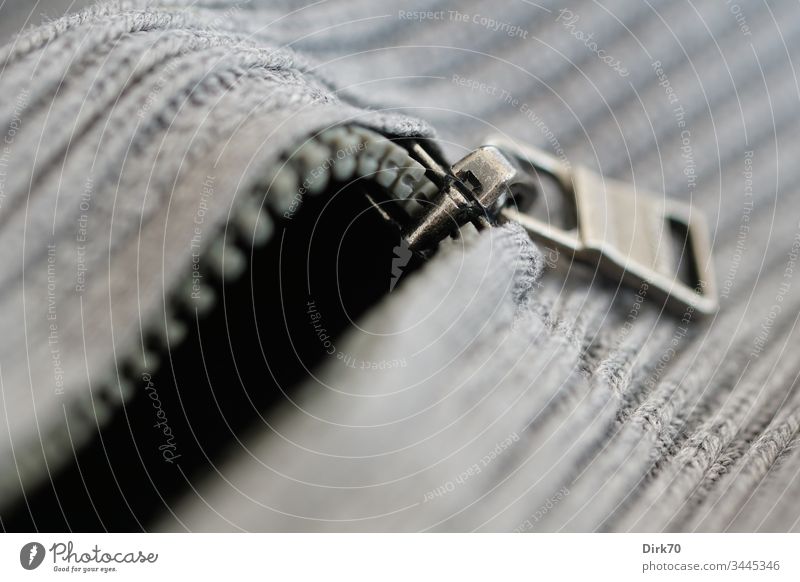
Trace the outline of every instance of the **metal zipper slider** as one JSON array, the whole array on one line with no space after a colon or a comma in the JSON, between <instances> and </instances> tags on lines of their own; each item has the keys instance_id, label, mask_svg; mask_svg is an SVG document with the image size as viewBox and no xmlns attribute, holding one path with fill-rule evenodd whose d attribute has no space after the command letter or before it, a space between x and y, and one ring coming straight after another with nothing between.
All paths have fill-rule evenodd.
<instances>
[{"instance_id":1,"label":"metal zipper slider","mask_svg":"<svg viewBox=\"0 0 800 582\"><path fill-rule=\"evenodd\" d=\"M530 178L522 173L514 162L498 148L491 146L483 146L470 153L452 166L449 172L444 170L420 147L414 152L429 170L429 176L440 188L439 194L430 202L416 224L404 234L411 250L419 252L429 249L468 222L472 222L479 229L497 222L498 212L509 200L511 192L528 186Z\"/></svg>"},{"instance_id":2,"label":"metal zipper slider","mask_svg":"<svg viewBox=\"0 0 800 582\"><path fill-rule=\"evenodd\" d=\"M495 137L445 171L418 142L410 151L426 168L428 177L441 189L433 200L425 201L421 216L403 233L410 248L418 252L433 248L445 237L455 234L461 226L469 222L480 228L510 220L521 224L533 240L555 248L579 261L595 266L606 275L634 288L646 285L648 295L664 300L668 308L680 313L690 309L705 314L714 314L718 306L711 261L710 245L704 219L699 211L686 204L639 192L627 183L607 179L584 167L571 167L545 152ZM526 196L537 195L541 189L541 173L551 177L573 211L575 227L568 230L557 227L520 210L516 203Z\"/></svg>"}]
</instances>

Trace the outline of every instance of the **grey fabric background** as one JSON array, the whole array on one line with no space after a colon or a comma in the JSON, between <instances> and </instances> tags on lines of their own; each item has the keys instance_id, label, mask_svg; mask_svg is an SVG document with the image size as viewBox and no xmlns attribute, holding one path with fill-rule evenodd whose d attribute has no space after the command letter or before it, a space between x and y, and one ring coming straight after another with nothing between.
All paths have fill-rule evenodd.
<instances>
[{"instance_id":1,"label":"grey fabric background","mask_svg":"<svg viewBox=\"0 0 800 582\"><path fill-rule=\"evenodd\" d=\"M583 266L553 268L520 230L510 226L453 243L336 344L341 352L370 363L404 358L408 366L386 370L353 370L332 357L281 410L273 414L154 526L166 530L244 530L797 531L800 527L800 457L796 446L800 415L797 350L799 213L796 206L798 82L795 69L800 23L797 3L575 2L565 14L552 2L385 3L381 2L262 3L254 1L144 9L141 3L115 3L26 34L3 52L3 119L13 117L13 97L26 87L32 98L12 154L26 161L5 181L0 236L7 259L1 299L4 335L0 350L4 396L4 468L17 461L11 450L39 442L30 426L68 405L53 396L42 296L47 280L44 231L73 238L75 214L90 169L98 207L91 221L115 225L95 246L91 291L58 304L63 346L82 345L81 300L96 314L94 341L66 356L69 395L86 394L86 376L102 375L119 351L134 349L139 322L109 317L115 311L153 316L188 256L178 250L208 168L214 167L220 188L211 221L221 225L238 192L257 182L278 153L322 126L355 118L392 135L435 132L452 160L480 144L483 135L498 130L659 194L690 202L706 214L712 233L717 281L723 292L719 314L707 320L669 315ZM142 129L136 114L157 86ZM137 288L130 287L131 264L165 267L137 270ZM443 11L441 18L410 18L414 10ZM623 75L599 57L619 59Z\"/></svg>"},{"instance_id":2,"label":"grey fabric background","mask_svg":"<svg viewBox=\"0 0 800 582\"><path fill-rule=\"evenodd\" d=\"M88 0L35 0L31 2L23 2L7 0L0 5L3 17L0 21L0 41L4 44L9 41L16 35L27 27L37 26L44 20L57 18L81 9L90 4Z\"/></svg>"}]
</instances>

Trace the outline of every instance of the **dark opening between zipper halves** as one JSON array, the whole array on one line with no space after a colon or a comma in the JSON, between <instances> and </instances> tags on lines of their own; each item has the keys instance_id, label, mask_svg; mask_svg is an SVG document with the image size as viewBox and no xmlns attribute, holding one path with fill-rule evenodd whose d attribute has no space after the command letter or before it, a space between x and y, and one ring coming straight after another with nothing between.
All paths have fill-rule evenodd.
<instances>
[{"instance_id":1,"label":"dark opening between zipper halves","mask_svg":"<svg viewBox=\"0 0 800 582\"><path fill-rule=\"evenodd\" d=\"M328 346L356 319L420 265L420 259L401 247L399 233L379 210L388 193L372 176L347 183L333 180L321 194L307 196L291 219L272 213L276 226L270 242L254 250L246 271L235 282L213 285L218 301L207 314L197 319L187 314L181 318L188 331L184 341L174 349L157 353L160 367L133 387L134 396L64 470L27 495L27 500L1 516L6 531L94 531L103 530L130 531L145 529L197 480L238 446L236 440L245 432L262 425L272 407L314 368L330 358ZM157 392L160 412L154 409L151 392ZM171 439L165 438L164 427L168 425Z\"/></svg>"}]
</instances>

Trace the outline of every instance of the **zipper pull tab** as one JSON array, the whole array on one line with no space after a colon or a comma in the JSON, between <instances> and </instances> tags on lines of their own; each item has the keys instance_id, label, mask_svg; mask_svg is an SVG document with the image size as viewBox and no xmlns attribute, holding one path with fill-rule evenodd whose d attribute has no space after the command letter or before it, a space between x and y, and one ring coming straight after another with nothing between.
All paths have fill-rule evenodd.
<instances>
[{"instance_id":1,"label":"zipper pull tab","mask_svg":"<svg viewBox=\"0 0 800 582\"><path fill-rule=\"evenodd\" d=\"M509 220L519 223L535 241L551 246L577 260L595 266L606 275L635 289L646 288L648 295L665 301L667 308L683 314L690 310L712 315L719 307L712 269L709 238L702 214L690 205L639 192L627 183L607 179L584 167L573 168L545 152L501 138L493 138L445 171L418 143L411 152L428 168L428 176L441 188L439 193L404 235L411 249L418 252L430 249L469 221L479 228ZM539 193L541 173L553 178L575 214L575 228L567 230L556 227L516 208L517 197Z\"/></svg>"}]
</instances>

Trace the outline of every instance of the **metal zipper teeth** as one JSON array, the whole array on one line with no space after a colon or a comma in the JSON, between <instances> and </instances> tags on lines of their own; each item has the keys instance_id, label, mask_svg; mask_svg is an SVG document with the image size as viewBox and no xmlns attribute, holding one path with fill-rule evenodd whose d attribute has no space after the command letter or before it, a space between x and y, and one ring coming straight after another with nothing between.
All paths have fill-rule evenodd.
<instances>
[{"instance_id":1,"label":"metal zipper teeth","mask_svg":"<svg viewBox=\"0 0 800 582\"><path fill-rule=\"evenodd\" d=\"M109 421L115 410L132 398L148 374L155 376L161 364L160 355L181 345L196 314L203 317L219 304L213 287L236 282L246 273L252 249L264 247L271 239L278 225L287 223L289 217L299 210L305 195L320 195L330 184L345 183L358 178L370 179L389 192L393 199L406 202L409 209L416 205L412 200L418 197L431 198L438 189L426 176L424 167L411 157L405 148L375 131L356 125L332 127L308 139L295 149L286 151L272 172L238 204L232 213L226 234L224 225L216 231L201 255L206 272L215 286L201 282L200 301L192 298L192 291L197 289L197 283L188 272L168 299L167 321L165 326L160 314L144 328L145 354L137 347L124 357L116 370L112 369L96 383L88 397L82 396L66 404L69 433L60 422L42 438L41 446L45 453L49 472L63 465L72 457L71 451L84 444ZM20 481L30 483L43 476L44 467L23 451L15 451L18 467L17 472L3 471L7 478L0 477L0 505L8 499L4 492Z\"/></svg>"}]
</instances>

